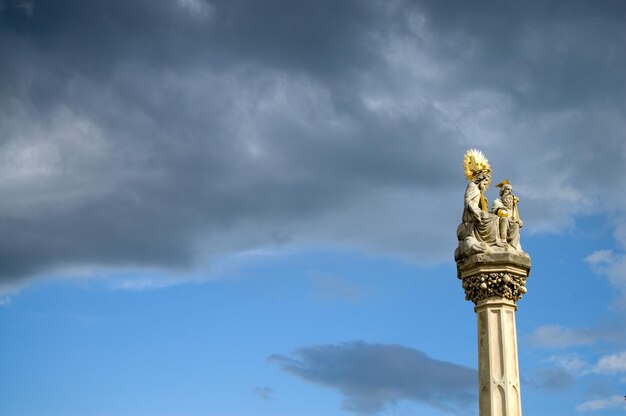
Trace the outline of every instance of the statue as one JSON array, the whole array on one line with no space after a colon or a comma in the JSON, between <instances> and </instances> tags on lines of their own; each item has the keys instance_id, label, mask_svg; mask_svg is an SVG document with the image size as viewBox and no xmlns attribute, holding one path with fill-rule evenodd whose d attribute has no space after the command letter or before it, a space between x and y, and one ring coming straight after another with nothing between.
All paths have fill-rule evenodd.
<instances>
[{"instance_id":1,"label":"statue","mask_svg":"<svg viewBox=\"0 0 626 416\"><path fill-rule=\"evenodd\" d=\"M520 241L520 233L523 223L519 217L519 213L517 208L517 204L519 200L512 192L512 187L507 179L497 185L500 189L500 197L495 200L492 207L492 212L500 218L499 226L500 232L500 238L516 250L522 252Z\"/></svg>"},{"instance_id":2,"label":"statue","mask_svg":"<svg viewBox=\"0 0 626 416\"><path fill-rule=\"evenodd\" d=\"M491 181L492 173L487 159L482 152L471 148L464 155L464 169L466 178L469 182L465 191L464 206L461 223L457 229L458 246L455 251L455 258L457 262L469 256L480 253L516 251L524 255L519 242L519 235L522 224L517 208L517 203L519 199L512 194L512 188L508 180L496 185L501 188L500 197L494 201L492 211L488 211L488 203L485 193Z\"/></svg>"}]
</instances>

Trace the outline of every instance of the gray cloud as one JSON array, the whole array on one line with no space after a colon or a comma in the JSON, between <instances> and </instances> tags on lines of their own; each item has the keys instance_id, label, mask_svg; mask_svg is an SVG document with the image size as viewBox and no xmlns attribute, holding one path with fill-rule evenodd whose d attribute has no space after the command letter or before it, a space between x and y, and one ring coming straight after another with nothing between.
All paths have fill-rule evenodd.
<instances>
[{"instance_id":1,"label":"gray cloud","mask_svg":"<svg viewBox=\"0 0 626 416\"><path fill-rule=\"evenodd\" d=\"M626 410L626 405L624 404L623 395L612 395L612 396L599 399L591 400L581 403L576 406L576 410L580 412L585 412L603 410L613 408L618 408Z\"/></svg>"},{"instance_id":2,"label":"gray cloud","mask_svg":"<svg viewBox=\"0 0 626 416\"><path fill-rule=\"evenodd\" d=\"M549 393L564 391L573 388L576 384L576 378L566 369L562 367L549 367L541 370L531 379L527 380L527 384L532 387Z\"/></svg>"},{"instance_id":3,"label":"gray cloud","mask_svg":"<svg viewBox=\"0 0 626 416\"><path fill-rule=\"evenodd\" d=\"M349 280L336 276L320 274L314 274L311 278L315 298L321 301L343 300L346 301L358 301L364 299L368 294L367 288L360 286Z\"/></svg>"},{"instance_id":4,"label":"gray cloud","mask_svg":"<svg viewBox=\"0 0 626 416\"><path fill-rule=\"evenodd\" d=\"M555 349L571 349L595 345L610 344L614 346L621 347L626 346L626 326L619 310L616 310L614 315L608 315L601 321L595 322L592 326L588 327L569 328L559 325L545 325L537 327L530 334L524 335L521 339L524 345L532 348Z\"/></svg>"},{"instance_id":5,"label":"gray cloud","mask_svg":"<svg viewBox=\"0 0 626 416\"><path fill-rule=\"evenodd\" d=\"M592 344L602 338L605 334L603 330L599 329L577 328L568 328L558 325L545 325L537 328L523 340L532 347L541 348L567 348Z\"/></svg>"},{"instance_id":6,"label":"gray cloud","mask_svg":"<svg viewBox=\"0 0 626 416\"><path fill-rule=\"evenodd\" d=\"M318 1L305 4L283 1L120 1L3 1L0 10L0 190L0 287L10 287L29 277L81 266L185 269L208 257L260 247L323 245L366 249L429 263L451 258L464 183L459 164L466 147L481 147L492 161L496 179L508 177L516 187L528 232L561 229L579 213L608 212L624 220L625 196L611 190L625 188L626 147L624 114L624 8L621 2L545 2L532 6L421 2Z\"/></svg>"},{"instance_id":7,"label":"gray cloud","mask_svg":"<svg viewBox=\"0 0 626 416\"><path fill-rule=\"evenodd\" d=\"M273 355L269 357L269 361L277 363L282 369L308 381L320 384L340 391L344 396L343 409L360 414L375 414L387 407L403 400L425 403L452 413L468 414L475 404L476 398L475 386L477 378L476 370L431 358L419 351L398 345L378 344L371 344L361 341L356 341L348 343L299 348L292 357Z\"/></svg>"},{"instance_id":8,"label":"gray cloud","mask_svg":"<svg viewBox=\"0 0 626 416\"><path fill-rule=\"evenodd\" d=\"M272 388L265 386L263 387L256 387L252 389L252 392L262 400L265 401L271 400L274 392Z\"/></svg>"}]
</instances>

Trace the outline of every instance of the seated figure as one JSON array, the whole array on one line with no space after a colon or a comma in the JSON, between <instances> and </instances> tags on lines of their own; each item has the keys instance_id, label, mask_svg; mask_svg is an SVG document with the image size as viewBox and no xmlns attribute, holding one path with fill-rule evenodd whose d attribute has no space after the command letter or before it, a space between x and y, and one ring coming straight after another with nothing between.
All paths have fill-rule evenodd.
<instances>
[{"instance_id":1,"label":"seated figure","mask_svg":"<svg viewBox=\"0 0 626 416\"><path fill-rule=\"evenodd\" d=\"M469 183L466 189L462 222L459 226L457 232L457 236L459 241L458 254L454 257L468 256L472 254L481 253L489 250L489 246L496 246L500 247L504 246L499 229L499 217L496 215L487 211L488 204L484 194L484 190L488 184L489 180L489 174L482 173L476 176L475 181Z\"/></svg>"},{"instance_id":2,"label":"seated figure","mask_svg":"<svg viewBox=\"0 0 626 416\"><path fill-rule=\"evenodd\" d=\"M492 212L500 218L499 222L500 238L510 246L521 253L522 249L520 242L520 233L523 223L519 217L519 213L517 207L518 198L512 192L512 187L507 180L495 186L500 187L500 197L494 201L492 208Z\"/></svg>"},{"instance_id":3,"label":"seated figure","mask_svg":"<svg viewBox=\"0 0 626 416\"><path fill-rule=\"evenodd\" d=\"M457 261L463 257L488 251L491 246L501 247L505 245L500 233L499 226L500 221L497 215L488 211L488 203L484 193L488 187L491 180L491 170L487 160L482 153L476 150L471 150L466 153L464 161L466 177L469 181L465 193L462 221L457 230L457 237L460 243L455 252L455 257Z\"/></svg>"}]
</instances>

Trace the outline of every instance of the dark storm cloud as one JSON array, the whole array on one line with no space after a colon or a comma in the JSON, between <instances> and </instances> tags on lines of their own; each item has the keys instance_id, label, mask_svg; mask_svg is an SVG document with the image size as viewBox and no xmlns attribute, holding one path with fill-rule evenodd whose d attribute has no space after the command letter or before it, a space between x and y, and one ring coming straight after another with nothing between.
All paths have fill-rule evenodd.
<instances>
[{"instance_id":1,"label":"dark storm cloud","mask_svg":"<svg viewBox=\"0 0 626 416\"><path fill-rule=\"evenodd\" d=\"M459 164L466 147L480 147L490 157L497 179L510 178L521 196L528 230L559 229L578 213L612 211L616 222L625 221L623 195L609 190L626 187L624 124L624 11L620 3L543 2L532 5L451 2L269 1L41 1L6 0L0 3L0 178L0 274L6 287L23 277L45 274L73 266L186 268L202 257L268 246L320 244L357 247L419 260L440 261L452 253L464 182Z\"/></svg>"},{"instance_id":2,"label":"dark storm cloud","mask_svg":"<svg viewBox=\"0 0 626 416\"><path fill-rule=\"evenodd\" d=\"M269 361L279 364L283 370L291 373L305 380L339 390L344 395L343 408L359 414L376 414L391 405L403 400L414 401L427 404L452 413L467 414L468 409L473 407L476 401L475 384L477 377L476 370L431 358L419 351L398 345L370 344L359 340L345 344L306 347L298 349L292 357L273 355L269 357Z\"/></svg>"}]
</instances>

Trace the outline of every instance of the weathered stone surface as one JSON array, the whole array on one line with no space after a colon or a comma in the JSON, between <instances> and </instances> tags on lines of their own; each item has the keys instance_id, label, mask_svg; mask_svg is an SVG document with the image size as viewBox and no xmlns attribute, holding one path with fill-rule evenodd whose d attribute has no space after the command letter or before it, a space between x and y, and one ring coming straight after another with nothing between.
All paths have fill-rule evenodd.
<instances>
[{"instance_id":1,"label":"weathered stone surface","mask_svg":"<svg viewBox=\"0 0 626 416\"><path fill-rule=\"evenodd\" d=\"M527 290L525 284L531 268L531 261L526 253L502 251L477 254L464 258L457 262L457 275L462 281L466 299L474 302L478 320L479 386L479 416L521 416L521 401L515 319L516 303Z\"/></svg>"},{"instance_id":2,"label":"weathered stone surface","mask_svg":"<svg viewBox=\"0 0 626 416\"><path fill-rule=\"evenodd\" d=\"M527 292L526 283L531 267L530 257L522 249L519 238L523 223L519 215L518 206L519 198L512 193L513 189L507 179L495 186L501 187L500 196L494 203L492 209L488 212L488 201L484 194L491 180L492 172L486 157L479 150L471 149L466 152L464 159L465 175L469 182L465 194L462 221L457 230L458 245L453 256L457 264L457 276L462 282L466 299L474 302L478 320L479 386L479 416L522 416L515 317L517 307L516 302Z\"/></svg>"},{"instance_id":3,"label":"weathered stone surface","mask_svg":"<svg viewBox=\"0 0 626 416\"><path fill-rule=\"evenodd\" d=\"M515 317L516 306L514 302L497 297L493 297L479 302L475 309L478 318L479 388L479 416L521 416L521 402Z\"/></svg>"},{"instance_id":4,"label":"weathered stone surface","mask_svg":"<svg viewBox=\"0 0 626 416\"><path fill-rule=\"evenodd\" d=\"M460 261L470 256L481 253L510 252L525 254L520 243L520 232L523 226L518 207L519 197L513 194L513 188L507 179L495 186L500 187L500 194L489 211L487 198L485 193L491 183L492 173L488 160L483 153L475 149L470 149L464 155L464 171L468 183L464 197L464 206L460 224L457 228L458 245L454 253L455 261Z\"/></svg>"},{"instance_id":5,"label":"weathered stone surface","mask_svg":"<svg viewBox=\"0 0 626 416\"><path fill-rule=\"evenodd\" d=\"M531 266L530 258L526 254L502 252L500 253L484 253L471 256L457 263L457 277L462 280L462 286L465 291L466 300L470 300L476 304L480 301L495 296L516 302L527 292L525 285Z\"/></svg>"},{"instance_id":6,"label":"weathered stone surface","mask_svg":"<svg viewBox=\"0 0 626 416\"><path fill-rule=\"evenodd\" d=\"M509 273L495 272L483 273L477 275L469 276L463 279L463 287L465 291L465 299L470 300L476 304L482 300L496 296L516 302L527 292L525 285L526 278L517 276Z\"/></svg>"},{"instance_id":7,"label":"weathered stone surface","mask_svg":"<svg viewBox=\"0 0 626 416\"><path fill-rule=\"evenodd\" d=\"M462 279L467 276L488 272L507 272L522 276L527 277L531 268L531 264L530 257L525 253L505 252L496 252L476 254L463 259L457 262L458 277Z\"/></svg>"}]
</instances>

